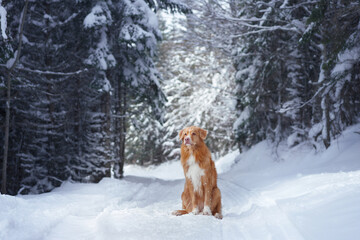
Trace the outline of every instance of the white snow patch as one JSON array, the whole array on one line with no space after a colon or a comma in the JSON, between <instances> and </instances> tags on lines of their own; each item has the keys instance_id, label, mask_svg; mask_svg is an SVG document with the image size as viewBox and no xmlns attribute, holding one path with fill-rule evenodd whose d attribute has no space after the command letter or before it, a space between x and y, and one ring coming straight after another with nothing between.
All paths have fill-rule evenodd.
<instances>
[{"instance_id":1,"label":"white snow patch","mask_svg":"<svg viewBox=\"0 0 360 240\"><path fill-rule=\"evenodd\" d=\"M280 6L280 9L282 9L286 7L287 7L288 3L288 0L284 0L283 4Z\"/></svg>"},{"instance_id":2,"label":"white snow patch","mask_svg":"<svg viewBox=\"0 0 360 240\"><path fill-rule=\"evenodd\" d=\"M136 176L150 178L156 178L164 180L173 180L184 179L184 173L180 161L169 161L171 162L166 162L158 166L140 167L142 166L134 165L126 165L124 168L124 172L126 176Z\"/></svg>"},{"instance_id":3,"label":"white snow patch","mask_svg":"<svg viewBox=\"0 0 360 240\"><path fill-rule=\"evenodd\" d=\"M89 14L85 17L84 22L85 29L86 28L90 28L95 26L104 25L111 23L112 20L111 15L105 4L101 4L94 6Z\"/></svg>"},{"instance_id":4,"label":"white snow patch","mask_svg":"<svg viewBox=\"0 0 360 240\"><path fill-rule=\"evenodd\" d=\"M296 132L292 133L287 139L287 145L288 147L292 147L301 142L301 138L300 138L298 133Z\"/></svg>"},{"instance_id":5,"label":"white snow patch","mask_svg":"<svg viewBox=\"0 0 360 240\"><path fill-rule=\"evenodd\" d=\"M179 161L167 163L151 168L136 168L130 165L125 168L126 177L122 180L106 178L97 184L66 183L51 192L39 195L15 196L0 195L1 214L0 219L0 239L14 240L39 239L77 239L101 240L122 239L266 239L286 240L291 239L315 239L319 240L346 239L356 239L360 234L359 222L360 218L360 134L360 123L346 129L338 139L332 140L332 145L324 152L315 152L310 144L300 144L290 149L284 144L279 146L278 154L283 161L277 161L278 157L274 156L273 147L265 141L258 144L249 150L239 155L216 160L217 169L223 169L218 178L218 185L222 195L223 211L223 219L219 221L216 217L190 214L179 217L171 215L172 210L181 209L181 195L184 185L183 171Z\"/></svg>"},{"instance_id":6,"label":"white snow patch","mask_svg":"<svg viewBox=\"0 0 360 240\"><path fill-rule=\"evenodd\" d=\"M240 151L236 150L232 152L231 152L215 161L215 163L216 169L218 174L224 173L229 171L236 162L237 157L239 156L239 152Z\"/></svg>"},{"instance_id":7,"label":"white snow patch","mask_svg":"<svg viewBox=\"0 0 360 240\"><path fill-rule=\"evenodd\" d=\"M2 6L2 0L0 0L0 25L2 37L4 40L8 39L7 34L6 36L7 22L7 13L6 9Z\"/></svg>"},{"instance_id":8,"label":"white snow patch","mask_svg":"<svg viewBox=\"0 0 360 240\"><path fill-rule=\"evenodd\" d=\"M358 61L360 57L360 47L353 47L355 48L347 49L338 55L338 62L333 69L331 73L333 75L346 71L352 68L355 63L358 62Z\"/></svg>"},{"instance_id":9,"label":"white snow patch","mask_svg":"<svg viewBox=\"0 0 360 240\"><path fill-rule=\"evenodd\" d=\"M13 58L11 58L7 61L6 66L8 69L12 68L15 62L17 54L18 54L18 50L16 50L13 56Z\"/></svg>"},{"instance_id":10,"label":"white snow patch","mask_svg":"<svg viewBox=\"0 0 360 240\"><path fill-rule=\"evenodd\" d=\"M236 120L233 125L233 129L238 129L240 125L246 121L250 116L250 110L248 106L241 112L240 116L236 119Z\"/></svg>"}]
</instances>

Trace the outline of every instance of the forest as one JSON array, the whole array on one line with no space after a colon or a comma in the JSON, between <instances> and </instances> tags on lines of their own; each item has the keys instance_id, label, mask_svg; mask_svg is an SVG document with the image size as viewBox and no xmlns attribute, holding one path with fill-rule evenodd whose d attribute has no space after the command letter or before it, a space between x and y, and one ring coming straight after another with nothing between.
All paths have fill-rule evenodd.
<instances>
[{"instance_id":1,"label":"forest","mask_svg":"<svg viewBox=\"0 0 360 240\"><path fill-rule=\"evenodd\" d=\"M345 128L359 122L360 108L360 0L352 0L119 0L105 1L99 0L0 0L0 119L1 193L10 195L47 193L66 181L96 183L106 177L120 178L124 177L124 164L153 165L180 159L178 131L187 126L196 125L210 131L206 142L216 159L237 148L241 152L264 140L272 142L276 153L278 144L285 142L290 148L304 142L310 143L317 152L331 147L333 137L341 135Z\"/></svg>"}]
</instances>

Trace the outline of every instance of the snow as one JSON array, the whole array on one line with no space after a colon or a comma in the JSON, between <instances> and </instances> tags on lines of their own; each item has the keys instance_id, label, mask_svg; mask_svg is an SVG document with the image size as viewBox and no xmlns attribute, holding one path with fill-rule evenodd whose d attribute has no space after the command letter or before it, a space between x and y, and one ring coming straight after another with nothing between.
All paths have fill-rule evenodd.
<instances>
[{"instance_id":1,"label":"snow","mask_svg":"<svg viewBox=\"0 0 360 240\"><path fill-rule=\"evenodd\" d=\"M287 7L289 1L288 0L284 0L283 4L280 6L280 9Z\"/></svg>"},{"instance_id":2,"label":"snow","mask_svg":"<svg viewBox=\"0 0 360 240\"><path fill-rule=\"evenodd\" d=\"M7 12L5 8L2 5L2 0L0 0L0 26L2 37L4 40L8 39L7 35L6 34L7 24L7 20L6 15L7 17Z\"/></svg>"},{"instance_id":3,"label":"snow","mask_svg":"<svg viewBox=\"0 0 360 240\"><path fill-rule=\"evenodd\" d=\"M360 47L353 47L355 48L347 49L338 55L338 62L333 69L331 74L334 75L338 74L336 73L341 73L345 71L350 70L360 57Z\"/></svg>"},{"instance_id":4,"label":"snow","mask_svg":"<svg viewBox=\"0 0 360 240\"><path fill-rule=\"evenodd\" d=\"M288 147L292 147L299 143L300 141L301 143L301 138L297 132L295 132L291 134L287 139L287 145Z\"/></svg>"},{"instance_id":5,"label":"snow","mask_svg":"<svg viewBox=\"0 0 360 240\"><path fill-rule=\"evenodd\" d=\"M223 157L219 158L216 162L215 160L215 164L217 171L218 174L224 173L229 171L236 162L236 158L239 154L239 152L240 151L236 150L232 152L231 152Z\"/></svg>"},{"instance_id":6,"label":"snow","mask_svg":"<svg viewBox=\"0 0 360 240\"><path fill-rule=\"evenodd\" d=\"M111 88L111 84L110 81L105 77L107 76L104 76L104 80L103 89L105 92L110 92Z\"/></svg>"},{"instance_id":7,"label":"snow","mask_svg":"<svg viewBox=\"0 0 360 240\"><path fill-rule=\"evenodd\" d=\"M178 217L171 215L172 211L181 208L181 195L184 184L183 172L179 161L169 162L156 167L141 167L129 165L125 169L125 178L121 180L107 178L96 184L65 183L60 187L49 193L38 195L15 196L0 195L0 203L2 210L0 217L0 239L16 240L21 239L100 239L280 239L356 239L360 233L359 223L360 217L360 137L360 124L348 128L338 139L333 139L330 147L324 152L315 152L309 144L303 143L291 148L284 143L279 146L278 156L274 156L273 147L265 141L258 144L241 154L235 152L215 161L219 174L218 183L222 196L224 218L218 221L215 217L191 214Z\"/></svg>"},{"instance_id":8,"label":"snow","mask_svg":"<svg viewBox=\"0 0 360 240\"><path fill-rule=\"evenodd\" d=\"M16 59L16 57L18 53L17 49L14 54L14 57L9 59L6 64L6 67L9 69L13 67Z\"/></svg>"},{"instance_id":9,"label":"snow","mask_svg":"<svg viewBox=\"0 0 360 240\"><path fill-rule=\"evenodd\" d=\"M86 16L84 20L84 24L85 28L90 28L92 27L105 25L111 23L112 19L108 9L106 5L105 4L101 4L93 7L90 13Z\"/></svg>"},{"instance_id":10,"label":"snow","mask_svg":"<svg viewBox=\"0 0 360 240\"><path fill-rule=\"evenodd\" d=\"M249 106L246 106L244 110L242 111L240 115L236 120L233 125L233 129L238 129L240 126L242 124L249 119L250 115L250 110Z\"/></svg>"},{"instance_id":11,"label":"snow","mask_svg":"<svg viewBox=\"0 0 360 240\"><path fill-rule=\"evenodd\" d=\"M128 165L124 167L124 171L126 175L134 175L139 177L148 178L155 178L155 177L162 180L173 180L184 179L184 175L180 161L171 161L162 164L159 166L151 166L146 168L135 165Z\"/></svg>"},{"instance_id":12,"label":"snow","mask_svg":"<svg viewBox=\"0 0 360 240\"><path fill-rule=\"evenodd\" d=\"M345 72L351 70L353 66L357 63L359 58L360 58L360 43L359 45L360 36L359 32L360 28L360 21L357 28L359 30L354 32L347 40L345 44L345 46L349 45L349 47L341 51L340 52L337 57L337 62L331 72L331 75L335 77L338 75L342 75Z\"/></svg>"},{"instance_id":13,"label":"snow","mask_svg":"<svg viewBox=\"0 0 360 240\"><path fill-rule=\"evenodd\" d=\"M86 58L84 63L91 64L95 64L102 70L106 70L116 65L116 60L112 53L110 52L110 48L108 42L107 36L106 32L108 28L104 27L100 29L101 33L101 37L98 43L97 44L97 48L95 49L91 49L90 51L91 53L87 60Z\"/></svg>"}]
</instances>

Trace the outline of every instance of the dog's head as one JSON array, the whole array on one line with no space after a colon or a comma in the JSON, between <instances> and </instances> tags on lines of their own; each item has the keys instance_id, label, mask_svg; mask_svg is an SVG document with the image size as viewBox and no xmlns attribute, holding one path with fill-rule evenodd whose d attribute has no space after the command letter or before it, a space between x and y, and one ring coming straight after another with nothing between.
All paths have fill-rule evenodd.
<instances>
[{"instance_id":1,"label":"dog's head","mask_svg":"<svg viewBox=\"0 0 360 240\"><path fill-rule=\"evenodd\" d=\"M207 135L207 131L198 127L194 126L192 126L184 129L179 132L179 137L181 141L182 139L183 144L189 147L194 146L204 141Z\"/></svg>"}]
</instances>

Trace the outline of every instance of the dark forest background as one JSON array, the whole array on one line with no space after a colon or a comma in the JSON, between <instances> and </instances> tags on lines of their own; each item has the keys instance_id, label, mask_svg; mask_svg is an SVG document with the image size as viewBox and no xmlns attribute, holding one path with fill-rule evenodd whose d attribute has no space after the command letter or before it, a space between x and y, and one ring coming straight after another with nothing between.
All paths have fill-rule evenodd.
<instances>
[{"instance_id":1,"label":"dark forest background","mask_svg":"<svg viewBox=\"0 0 360 240\"><path fill-rule=\"evenodd\" d=\"M98 182L105 177L122 178L124 162L151 165L179 158L177 132L185 126L198 125L210 131L207 143L217 158L236 148L243 150L265 139L273 142L275 147L284 141L290 147L306 141L319 150L329 147L333 138L341 134L344 128L358 122L360 110L360 0L330 0L303 1L289 0L197 0L136 0L102 1L98 0L58 1L47 0L37 1L1 1L1 7L6 10L7 28L0 38L0 144L2 193L15 194L40 193L50 191L65 181ZM177 15L169 21L169 13Z\"/></svg>"}]
</instances>

